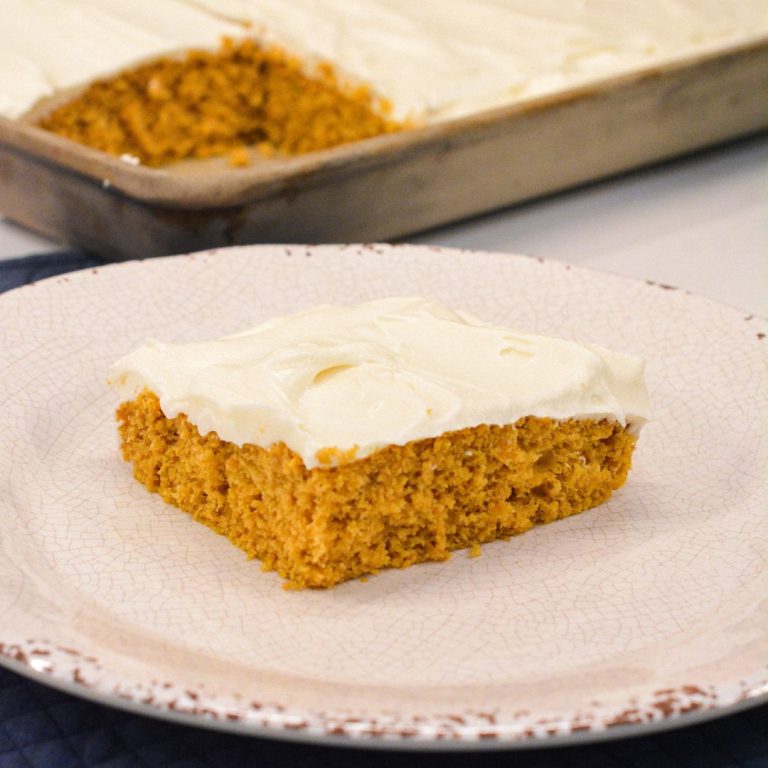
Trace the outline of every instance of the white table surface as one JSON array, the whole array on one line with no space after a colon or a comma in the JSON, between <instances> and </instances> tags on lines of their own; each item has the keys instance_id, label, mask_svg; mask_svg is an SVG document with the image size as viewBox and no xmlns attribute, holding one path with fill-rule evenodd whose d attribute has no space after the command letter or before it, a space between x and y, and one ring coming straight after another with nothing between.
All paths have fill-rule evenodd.
<instances>
[{"instance_id":1,"label":"white table surface","mask_svg":"<svg viewBox=\"0 0 768 768\"><path fill-rule=\"evenodd\" d=\"M534 255L637 278L655 280L707 296L756 315L768 317L768 137L762 136L573 191L409 238L413 242ZM55 250L61 247L0 218L0 259Z\"/></svg>"}]
</instances>

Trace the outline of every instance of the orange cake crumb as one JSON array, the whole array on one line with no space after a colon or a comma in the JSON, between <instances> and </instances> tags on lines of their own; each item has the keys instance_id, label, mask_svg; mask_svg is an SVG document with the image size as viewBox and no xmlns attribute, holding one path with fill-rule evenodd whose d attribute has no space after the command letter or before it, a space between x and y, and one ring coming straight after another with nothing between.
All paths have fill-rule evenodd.
<instances>
[{"instance_id":1,"label":"orange cake crumb","mask_svg":"<svg viewBox=\"0 0 768 768\"><path fill-rule=\"evenodd\" d=\"M232 167L237 168L248 167L251 163L251 157L247 148L243 147L238 147L230 150L228 157L228 164Z\"/></svg>"},{"instance_id":2,"label":"orange cake crumb","mask_svg":"<svg viewBox=\"0 0 768 768\"><path fill-rule=\"evenodd\" d=\"M390 445L365 457L335 466L307 469L300 456L279 442L267 449L247 444L241 447L220 439L213 433L202 436L183 414L171 419L166 418L154 393L144 390L136 399L122 403L118 410L123 458L132 463L135 477L151 491L229 539L249 555L261 559L263 569L276 570L287 582L287 588L326 587L387 568L448 559L451 551L472 546L471 554L478 554L481 543L524 532L536 524L548 523L589 509L606 500L626 480L636 439L625 427L612 420L525 418L506 426L481 425L399 445Z\"/></svg>"},{"instance_id":3,"label":"orange cake crumb","mask_svg":"<svg viewBox=\"0 0 768 768\"><path fill-rule=\"evenodd\" d=\"M239 42L225 39L219 51L192 51L179 58L166 57L125 71L113 77L92 83L83 93L39 121L40 127L110 154L135 156L146 165L156 166L188 158L203 158L234 152L235 166L244 166L242 148L246 145L257 145L262 153L300 154L402 129L402 125L388 118L389 105L373 95L368 87L343 85L330 63L317 64L311 71L296 58L275 47L263 47L250 38Z\"/></svg>"}]
</instances>

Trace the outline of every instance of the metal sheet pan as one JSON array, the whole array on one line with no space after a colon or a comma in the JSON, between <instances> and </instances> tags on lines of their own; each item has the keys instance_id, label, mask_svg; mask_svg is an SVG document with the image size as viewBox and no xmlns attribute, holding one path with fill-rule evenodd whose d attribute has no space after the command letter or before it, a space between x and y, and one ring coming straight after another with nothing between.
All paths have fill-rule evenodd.
<instances>
[{"instance_id":1,"label":"metal sheet pan","mask_svg":"<svg viewBox=\"0 0 768 768\"><path fill-rule=\"evenodd\" d=\"M294 158L260 159L245 169L227 168L223 159L187 162L161 169L136 166L48 133L27 122L0 119L0 213L54 239L75 244L118 259L140 258L235 244L274 242L343 242L387 240L516 203L763 130L768 129L768 36L745 44L624 75L516 105Z\"/></svg>"}]
</instances>

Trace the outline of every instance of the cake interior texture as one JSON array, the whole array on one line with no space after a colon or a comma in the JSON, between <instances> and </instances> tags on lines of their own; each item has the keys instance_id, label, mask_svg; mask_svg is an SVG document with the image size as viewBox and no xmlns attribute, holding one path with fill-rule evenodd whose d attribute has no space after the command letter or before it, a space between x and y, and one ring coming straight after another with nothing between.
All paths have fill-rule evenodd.
<instances>
[{"instance_id":1,"label":"cake interior texture","mask_svg":"<svg viewBox=\"0 0 768 768\"><path fill-rule=\"evenodd\" d=\"M251 38L236 42L225 38L219 51L191 51L179 57L164 57L92 83L83 92L39 120L39 126L64 137L115 155L129 155L152 167L189 158L205 158L229 153L232 165L247 165L246 147L256 146L262 153L302 154L398 130L403 126L387 117L390 105L374 96L366 85L342 83L329 63L319 63L310 69L298 59L273 46L263 47Z\"/></svg>"},{"instance_id":2,"label":"cake interior texture","mask_svg":"<svg viewBox=\"0 0 768 768\"><path fill-rule=\"evenodd\" d=\"M291 587L326 587L384 569L447 559L451 551L522 533L537 524L547 523L587 510L605 501L626 479L636 438L616 420L523 418L508 426L480 425L381 449L361 459L307 469L300 456L280 442L268 448L225 442L213 433L202 436L184 414L166 419L156 395L145 388L135 399L122 403L117 411L124 458L132 464L135 477L148 489L224 536L251 556L261 560L263 569L277 571Z\"/></svg>"}]
</instances>

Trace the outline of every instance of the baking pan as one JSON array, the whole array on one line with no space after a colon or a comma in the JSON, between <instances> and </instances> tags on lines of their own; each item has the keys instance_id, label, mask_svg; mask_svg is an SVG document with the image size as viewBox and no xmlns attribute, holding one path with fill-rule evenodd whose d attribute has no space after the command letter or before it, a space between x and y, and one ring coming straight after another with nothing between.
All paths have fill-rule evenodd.
<instances>
[{"instance_id":1,"label":"baking pan","mask_svg":"<svg viewBox=\"0 0 768 768\"><path fill-rule=\"evenodd\" d=\"M136 166L39 129L27 121L0 120L0 213L50 237L91 249L115 259L140 258L227 245L266 242L339 242L388 240L763 130L768 127L768 36L750 42L623 75L515 105L292 158L257 159L248 168L232 169L221 159L186 162L160 169Z\"/></svg>"}]
</instances>

